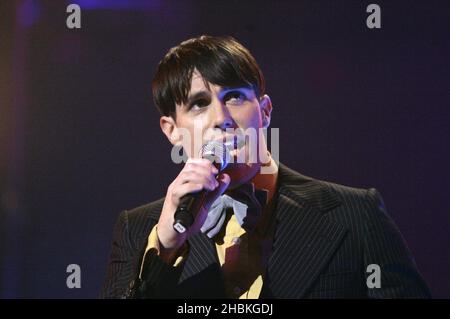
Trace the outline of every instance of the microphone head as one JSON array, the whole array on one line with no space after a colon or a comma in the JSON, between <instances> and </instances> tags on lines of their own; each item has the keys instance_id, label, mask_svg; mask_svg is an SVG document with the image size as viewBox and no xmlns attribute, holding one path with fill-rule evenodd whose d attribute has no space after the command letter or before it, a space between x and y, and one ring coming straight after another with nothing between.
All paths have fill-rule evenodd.
<instances>
[{"instance_id":1,"label":"microphone head","mask_svg":"<svg viewBox=\"0 0 450 319\"><path fill-rule=\"evenodd\" d=\"M230 156L229 151L225 144L217 141L210 141L204 144L203 144L200 150L200 154L199 155L203 158L210 160L212 163L216 163L218 167L217 167L219 171L225 170L230 161Z\"/></svg>"}]
</instances>

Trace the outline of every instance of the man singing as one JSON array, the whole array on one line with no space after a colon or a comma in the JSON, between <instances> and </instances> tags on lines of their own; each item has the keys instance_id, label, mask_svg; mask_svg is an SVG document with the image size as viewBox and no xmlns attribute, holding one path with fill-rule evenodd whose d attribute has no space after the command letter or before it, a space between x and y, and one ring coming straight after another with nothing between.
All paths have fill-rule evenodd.
<instances>
[{"instance_id":1,"label":"man singing","mask_svg":"<svg viewBox=\"0 0 450 319\"><path fill-rule=\"evenodd\" d=\"M265 93L264 75L250 52L233 38L202 36L188 40L169 50L158 66L152 85L154 101L161 114L160 125L163 133L172 145L182 147L188 159L180 173L167 188L166 198L121 213L116 225L107 275L101 294L103 298L238 298L245 299L268 298L425 298L430 294L399 231L387 213L379 193L374 189L357 189L317 180L302 175L277 162L268 150L261 129L269 127L272 109L271 99ZM202 145L211 140L234 141L229 151L230 161L223 170L208 159L202 157ZM193 221L183 232L174 227L175 215L184 197L200 193L205 195L192 213ZM254 144L235 132L257 132Z\"/></svg>"}]
</instances>

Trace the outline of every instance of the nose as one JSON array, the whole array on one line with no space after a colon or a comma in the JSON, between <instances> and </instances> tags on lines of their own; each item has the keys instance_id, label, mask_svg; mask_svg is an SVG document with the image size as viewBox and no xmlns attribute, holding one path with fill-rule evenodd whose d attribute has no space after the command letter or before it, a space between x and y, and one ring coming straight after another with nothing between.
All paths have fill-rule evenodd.
<instances>
[{"instance_id":1,"label":"nose","mask_svg":"<svg viewBox=\"0 0 450 319\"><path fill-rule=\"evenodd\" d=\"M228 128L233 128L234 126L234 121L229 111L226 106L222 103L218 101L216 102L214 106L214 110L213 114L214 118L214 128L218 128L222 130L224 130Z\"/></svg>"}]
</instances>

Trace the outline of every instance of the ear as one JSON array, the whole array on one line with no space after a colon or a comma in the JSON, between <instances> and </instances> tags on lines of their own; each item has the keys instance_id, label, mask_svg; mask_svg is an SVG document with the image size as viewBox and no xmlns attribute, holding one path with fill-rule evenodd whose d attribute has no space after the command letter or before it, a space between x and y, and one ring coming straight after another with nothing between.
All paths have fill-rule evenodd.
<instances>
[{"instance_id":1,"label":"ear","mask_svg":"<svg viewBox=\"0 0 450 319\"><path fill-rule=\"evenodd\" d=\"M166 136L169 141L172 145L176 145L179 141L180 140L178 135L176 132L176 128L177 128L175 120L170 116L162 116L160 119L160 126L162 131Z\"/></svg>"},{"instance_id":2,"label":"ear","mask_svg":"<svg viewBox=\"0 0 450 319\"><path fill-rule=\"evenodd\" d=\"M260 103L262 119L262 126L265 128L267 128L270 124L272 108L272 105L270 97L267 95L265 95L260 98Z\"/></svg>"}]
</instances>

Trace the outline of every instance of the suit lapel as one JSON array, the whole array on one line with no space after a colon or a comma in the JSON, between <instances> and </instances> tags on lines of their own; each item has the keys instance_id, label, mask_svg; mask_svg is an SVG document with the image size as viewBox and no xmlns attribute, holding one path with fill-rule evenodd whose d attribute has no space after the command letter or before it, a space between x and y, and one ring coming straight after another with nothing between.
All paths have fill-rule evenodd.
<instances>
[{"instance_id":1,"label":"suit lapel","mask_svg":"<svg viewBox=\"0 0 450 319\"><path fill-rule=\"evenodd\" d=\"M216 249L214 242L205 234L201 232L189 238L188 241L190 249L190 252L183 269L180 279L180 283L188 279L193 276L202 272L203 270L212 266L217 266L220 270L220 264L217 256Z\"/></svg>"},{"instance_id":2,"label":"suit lapel","mask_svg":"<svg viewBox=\"0 0 450 319\"><path fill-rule=\"evenodd\" d=\"M212 265L216 264L220 269L220 263L218 258L214 241L205 234L200 232L199 233L189 238L188 242L190 249L188 257L184 265L179 281L180 283L199 273ZM163 206L163 198L158 206L148 215L150 219L158 220Z\"/></svg>"},{"instance_id":3,"label":"suit lapel","mask_svg":"<svg viewBox=\"0 0 450 319\"><path fill-rule=\"evenodd\" d=\"M311 285L325 267L346 233L346 229L333 221L327 216L326 212L340 204L340 202L335 194L330 192L324 185L290 170L280 164L279 191L275 212L276 224L272 256L270 257L262 296L266 295L278 298L303 298Z\"/></svg>"},{"instance_id":4,"label":"suit lapel","mask_svg":"<svg viewBox=\"0 0 450 319\"><path fill-rule=\"evenodd\" d=\"M299 174L280 164L277 202L275 210L275 216L276 228L274 237L273 252L269 260L267 272L261 296L280 298L302 298L327 264L347 232L346 228L330 219L326 213L340 204L339 198L322 183ZM190 247L190 252L183 268L179 283L195 282L197 290L202 290L202 286L212 287L216 284L218 294L222 286L222 279L220 266L214 242L201 232L188 239ZM209 274L205 279L212 282L205 282L194 277L203 272Z\"/></svg>"}]
</instances>

